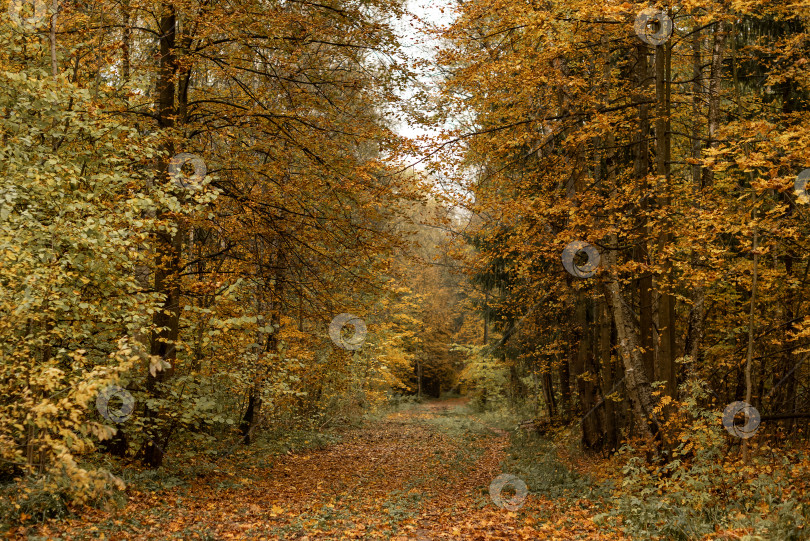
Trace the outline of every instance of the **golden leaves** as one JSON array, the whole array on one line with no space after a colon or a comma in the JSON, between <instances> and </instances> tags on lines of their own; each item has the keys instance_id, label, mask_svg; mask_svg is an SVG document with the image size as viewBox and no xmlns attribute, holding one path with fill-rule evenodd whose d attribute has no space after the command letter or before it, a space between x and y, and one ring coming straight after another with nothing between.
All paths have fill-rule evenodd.
<instances>
[{"instance_id":1,"label":"golden leaves","mask_svg":"<svg viewBox=\"0 0 810 541\"><path fill-rule=\"evenodd\" d=\"M160 356L155 355L150 357L149 369L149 373L155 378L158 372L163 371L171 368L171 364Z\"/></svg>"}]
</instances>

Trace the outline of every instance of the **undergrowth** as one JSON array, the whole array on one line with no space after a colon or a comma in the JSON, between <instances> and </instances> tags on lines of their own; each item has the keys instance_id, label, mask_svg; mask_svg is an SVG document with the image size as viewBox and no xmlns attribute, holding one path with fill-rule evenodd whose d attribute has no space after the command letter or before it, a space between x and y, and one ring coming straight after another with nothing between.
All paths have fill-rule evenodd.
<instances>
[{"instance_id":1,"label":"undergrowth","mask_svg":"<svg viewBox=\"0 0 810 541\"><path fill-rule=\"evenodd\" d=\"M723 428L717 410L699 407L707 398L700 382L689 382L682 389L686 399L679 404L679 410L675 417L680 428L678 444L671 460L663 464L650 464L643 460L631 446L625 446L620 453L626 458L620 485L613 493L613 506L599 517L604 522L621 520L625 533L636 539L699 540L723 531L733 532L745 539L790 541L808 538L808 522L810 510L802 490L796 490L797 473L805 477L808 470L808 459L800 453L773 458L767 455L768 446L751 442L749 459L743 462L738 450L729 446L730 440Z\"/></svg>"}]
</instances>

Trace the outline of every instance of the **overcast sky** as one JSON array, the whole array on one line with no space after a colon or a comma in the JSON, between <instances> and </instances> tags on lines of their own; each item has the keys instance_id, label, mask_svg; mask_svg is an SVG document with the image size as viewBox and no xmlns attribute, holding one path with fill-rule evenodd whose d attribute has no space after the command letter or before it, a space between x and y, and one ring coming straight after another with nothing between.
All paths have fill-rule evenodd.
<instances>
[{"instance_id":1,"label":"overcast sky","mask_svg":"<svg viewBox=\"0 0 810 541\"><path fill-rule=\"evenodd\" d=\"M442 6L450 6L450 0L409 0L408 9L412 15L398 22L395 26L401 38L404 52L410 60L425 59L430 59L434 57L435 49L438 44L436 40L429 39L419 29L421 24L415 20L414 15L432 24L447 24L451 21L450 10L446 9L444 15L441 10ZM433 135L438 132L432 130L425 130L418 126L405 123L400 123L397 127L397 131L402 135L409 137L416 137L420 135ZM437 74L426 73L419 76L420 81L424 84L438 84ZM410 92L402 96L407 99Z\"/></svg>"}]
</instances>

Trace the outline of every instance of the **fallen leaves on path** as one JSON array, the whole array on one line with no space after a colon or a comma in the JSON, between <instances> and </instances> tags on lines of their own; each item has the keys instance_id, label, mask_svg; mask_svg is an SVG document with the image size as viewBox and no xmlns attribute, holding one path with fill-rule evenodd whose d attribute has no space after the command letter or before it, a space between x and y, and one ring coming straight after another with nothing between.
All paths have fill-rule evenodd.
<instances>
[{"instance_id":1,"label":"fallen leaves on path","mask_svg":"<svg viewBox=\"0 0 810 541\"><path fill-rule=\"evenodd\" d=\"M424 405L410 411L392 414L382 420L345 433L343 441L327 448L278 457L271 466L260 466L266 457L250 456L217 464L216 468L182 486L156 492L142 492L131 488L126 508L114 511L88 510L80 517L44 525L37 534L50 539L292 539L302 540L328 539L461 540L616 539L616 534L602 535L590 518L599 512L585 503L570 508L565 502L548 501L530 493L523 507L514 513L495 506L488 496L489 483L500 473L509 434L486 429L461 436L442 432L442 425L429 422L451 411L459 403L447 401Z\"/></svg>"}]
</instances>

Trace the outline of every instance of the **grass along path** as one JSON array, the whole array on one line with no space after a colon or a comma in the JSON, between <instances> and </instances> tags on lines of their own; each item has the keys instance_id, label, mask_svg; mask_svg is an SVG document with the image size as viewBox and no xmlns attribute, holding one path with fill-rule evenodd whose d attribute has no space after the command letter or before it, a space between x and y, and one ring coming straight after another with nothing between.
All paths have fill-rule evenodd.
<instances>
[{"instance_id":1,"label":"grass along path","mask_svg":"<svg viewBox=\"0 0 810 541\"><path fill-rule=\"evenodd\" d=\"M602 536L590 518L598 512L586 502L573 508L563 501L549 501L530 493L523 507L513 513L494 505L489 497L488 485L500 473L510 436L505 432L487 427L465 411L463 400L451 400L424 404L407 411L398 412L344 433L342 441L322 449L284 455L270 459L251 447L238 457L222 461L173 487L144 490L137 484L128 488L126 507L109 511L87 510L80 517L47 523L21 538L38 539L361 539L428 540L449 539L479 540L494 539L616 539L616 534Z\"/></svg>"}]
</instances>

